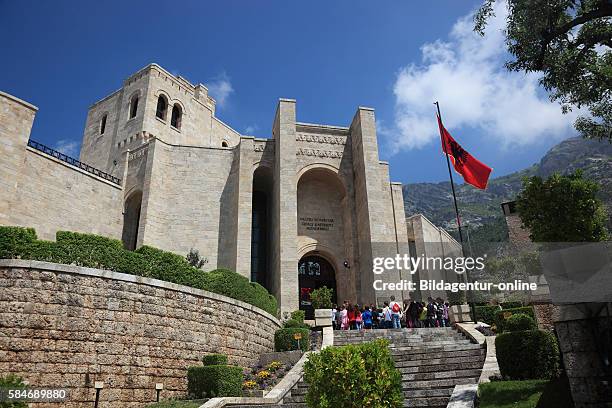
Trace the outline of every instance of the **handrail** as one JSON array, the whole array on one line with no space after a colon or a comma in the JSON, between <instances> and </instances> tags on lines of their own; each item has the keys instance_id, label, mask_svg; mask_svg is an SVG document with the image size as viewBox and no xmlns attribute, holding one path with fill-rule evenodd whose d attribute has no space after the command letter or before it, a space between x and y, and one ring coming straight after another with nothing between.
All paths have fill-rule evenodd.
<instances>
[{"instance_id":1,"label":"handrail","mask_svg":"<svg viewBox=\"0 0 612 408\"><path fill-rule=\"evenodd\" d=\"M67 155L33 140L29 139L27 145L28 146L34 149L42 152L64 162L111 182L118 185L121 185L121 179L120 179L93 167Z\"/></svg>"}]
</instances>

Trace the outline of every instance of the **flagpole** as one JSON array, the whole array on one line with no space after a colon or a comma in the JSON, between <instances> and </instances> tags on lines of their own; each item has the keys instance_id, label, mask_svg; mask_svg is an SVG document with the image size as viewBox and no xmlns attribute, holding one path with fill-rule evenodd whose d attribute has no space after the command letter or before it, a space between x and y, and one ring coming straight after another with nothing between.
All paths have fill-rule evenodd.
<instances>
[{"instance_id":1,"label":"flagpole","mask_svg":"<svg viewBox=\"0 0 612 408\"><path fill-rule=\"evenodd\" d=\"M455 190L454 182L450 165L450 162L446 148L446 144L443 138L441 130L440 132L440 136L443 149L446 157L447 165L451 183L452 192L457 223L462 253L464 252L463 248L464 244L463 239L460 219L457 202ZM439 104L436 100L435 104L437 108L438 115L441 123L442 121Z\"/></svg>"},{"instance_id":2,"label":"flagpole","mask_svg":"<svg viewBox=\"0 0 612 408\"><path fill-rule=\"evenodd\" d=\"M451 185L456 216L462 256L465 257L464 245L459 212L457 202L456 195L452 173L450 165L450 159L449 159L445 141L442 134L442 130L440 128L440 136L443 148L444 153L446 157L447 164ZM469 299L467 299L470 310L470 316L475 323L477 322L474 303ZM440 123L442 123L442 119L439 104L437 101L435 103ZM469 273L466 269L465 281L469 283L470 281Z\"/></svg>"}]
</instances>

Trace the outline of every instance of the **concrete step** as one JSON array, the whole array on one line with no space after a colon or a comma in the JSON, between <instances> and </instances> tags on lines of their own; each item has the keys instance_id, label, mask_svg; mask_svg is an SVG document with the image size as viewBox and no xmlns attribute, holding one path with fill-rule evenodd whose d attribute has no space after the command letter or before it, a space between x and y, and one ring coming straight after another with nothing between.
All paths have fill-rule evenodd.
<instances>
[{"instance_id":1,"label":"concrete step","mask_svg":"<svg viewBox=\"0 0 612 408\"><path fill-rule=\"evenodd\" d=\"M402 366L403 362L396 362L395 365L398 370L403 374L421 373L428 372L439 372L447 370L475 369L481 369L483 364L482 360L474 361L467 363L434 364L432 365L410 366Z\"/></svg>"},{"instance_id":2,"label":"concrete step","mask_svg":"<svg viewBox=\"0 0 612 408\"><path fill-rule=\"evenodd\" d=\"M420 381L424 380L445 379L450 379L466 377L472 377L472 378L480 376L480 369L468 369L464 370L455 370L434 372L418 373L402 374L402 381Z\"/></svg>"},{"instance_id":3,"label":"concrete step","mask_svg":"<svg viewBox=\"0 0 612 408\"><path fill-rule=\"evenodd\" d=\"M402 392L406 398L416 398L439 397L445 397L450 398L453 392L453 388L441 388L439 389L430 389L412 390L408 390Z\"/></svg>"},{"instance_id":4,"label":"concrete step","mask_svg":"<svg viewBox=\"0 0 612 408\"><path fill-rule=\"evenodd\" d=\"M450 399L450 395L449 397L442 397L420 398L406 398L404 402L403 407L446 407Z\"/></svg>"},{"instance_id":5,"label":"concrete step","mask_svg":"<svg viewBox=\"0 0 612 408\"><path fill-rule=\"evenodd\" d=\"M452 364L463 363L470 363L474 361L474 357L468 356L466 357L453 357L431 358L429 359L417 360L397 361L396 367L413 367L417 366L438 365Z\"/></svg>"},{"instance_id":6,"label":"concrete step","mask_svg":"<svg viewBox=\"0 0 612 408\"><path fill-rule=\"evenodd\" d=\"M429 389L434 389L454 387L455 385L468 384L473 384L478 382L479 377L472 377L454 378L444 379L426 380L418 381L408 381L402 380L402 389L405 391L410 392L410 390Z\"/></svg>"},{"instance_id":7,"label":"concrete step","mask_svg":"<svg viewBox=\"0 0 612 408\"><path fill-rule=\"evenodd\" d=\"M427 360L433 357L437 358L456 357L462 357L473 356L475 359L484 355L484 349L479 347L469 348L459 347L452 350L444 350L444 348L439 349L427 350L391 350L393 358L397 361Z\"/></svg>"}]
</instances>

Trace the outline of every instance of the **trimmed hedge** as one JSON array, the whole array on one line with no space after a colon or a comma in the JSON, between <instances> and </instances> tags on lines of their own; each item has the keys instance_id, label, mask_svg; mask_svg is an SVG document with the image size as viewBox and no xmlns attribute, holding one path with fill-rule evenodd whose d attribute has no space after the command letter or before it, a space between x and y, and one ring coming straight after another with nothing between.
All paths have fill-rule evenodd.
<instances>
[{"instance_id":1,"label":"trimmed hedge","mask_svg":"<svg viewBox=\"0 0 612 408\"><path fill-rule=\"evenodd\" d=\"M503 309L511 309L523 307L523 303L520 301L507 301L509 302L504 302L500 303L500 305L502 308Z\"/></svg>"},{"instance_id":2,"label":"trimmed hedge","mask_svg":"<svg viewBox=\"0 0 612 408\"><path fill-rule=\"evenodd\" d=\"M295 319L290 319L286 321L285 321L283 325L284 328L299 328L310 329L310 326L302 321L294 320Z\"/></svg>"},{"instance_id":3,"label":"trimmed hedge","mask_svg":"<svg viewBox=\"0 0 612 408\"><path fill-rule=\"evenodd\" d=\"M310 355L304 367L304 381L309 384L306 400L309 407L335 408L360 408L364 407L377 408L394 408L403 406L402 379L401 373L396 369L386 340L377 340L372 342L340 347L329 347L318 353Z\"/></svg>"},{"instance_id":4,"label":"trimmed hedge","mask_svg":"<svg viewBox=\"0 0 612 408\"><path fill-rule=\"evenodd\" d=\"M292 312L291 313L291 319L296 320L299 322L304 322L305 318L305 311L303 310L297 310Z\"/></svg>"},{"instance_id":5,"label":"trimmed hedge","mask_svg":"<svg viewBox=\"0 0 612 408\"><path fill-rule=\"evenodd\" d=\"M275 351L280 352L284 351L297 350L298 348L298 341L293 337L297 333L301 333L302 336L299 342L301 351L308 351L310 343L310 330L305 328L283 328L276 331L274 336L275 346Z\"/></svg>"},{"instance_id":6,"label":"trimmed hedge","mask_svg":"<svg viewBox=\"0 0 612 408\"><path fill-rule=\"evenodd\" d=\"M241 367L224 365L210 365L206 366L193 366L188 368L187 376L188 382L188 393L191 397L200 398L229 397L233 397L242 396L243 369Z\"/></svg>"},{"instance_id":7,"label":"trimmed hedge","mask_svg":"<svg viewBox=\"0 0 612 408\"><path fill-rule=\"evenodd\" d=\"M556 377L559 372L559 361L560 357L558 345L555 336L549 332L538 330L509 332L498 335L495 340L496 354L501 373L503 377L515 380L532 379L546 379Z\"/></svg>"},{"instance_id":8,"label":"trimmed hedge","mask_svg":"<svg viewBox=\"0 0 612 408\"><path fill-rule=\"evenodd\" d=\"M262 286L235 272L223 269L206 272L192 266L180 255L150 247L144 246L135 251L125 250L121 241L96 235L62 231L56 233L56 242L36 240L35 230L26 228L0 226L0 258L17 258L75 265L87 267L112 270L118 272L153 278L205 290L223 295L245 302L262 309L275 316L279 315L276 299Z\"/></svg>"},{"instance_id":9,"label":"trimmed hedge","mask_svg":"<svg viewBox=\"0 0 612 408\"><path fill-rule=\"evenodd\" d=\"M524 307L509 309L504 309L499 311L495 313L495 322L497 330L497 333L501 333L505 331L505 325L507 318L515 314L525 314L531 317L535 320L535 315L533 307L529 306L528 307Z\"/></svg>"},{"instance_id":10,"label":"trimmed hedge","mask_svg":"<svg viewBox=\"0 0 612 408\"><path fill-rule=\"evenodd\" d=\"M521 331L530 330L536 330L536 325L535 320L531 317L525 314L519 313L511 316L506 320L505 325L505 330L509 332Z\"/></svg>"},{"instance_id":11,"label":"trimmed hedge","mask_svg":"<svg viewBox=\"0 0 612 408\"><path fill-rule=\"evenodd\" d=\"M205 355L202 359L204 366L217 365L227 365L228 361L228 357L224 354L207 354L209 355Z\"/></svg>"},{"instance_id":12,"label":"trimmed hedge","mask_svg":"<svg viewBox=\"0 0 612 408\"><path fill-rule=\"evenodd\" d=\"M495 313L501 309L499 306L495 305L494 306L490 305L483 306L476 306L475 309L476 317L477 321L480 321L492 325L495 323Z\"/></svg>"}]
</instances>

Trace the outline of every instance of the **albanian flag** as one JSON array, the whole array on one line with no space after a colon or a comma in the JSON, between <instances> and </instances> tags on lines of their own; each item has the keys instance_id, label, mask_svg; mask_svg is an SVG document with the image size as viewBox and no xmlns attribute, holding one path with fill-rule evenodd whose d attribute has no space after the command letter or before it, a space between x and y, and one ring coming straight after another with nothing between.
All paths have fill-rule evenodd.
<instances>
[{"instance_id":1,"label":"albanian flag","mask_svg":"<svg viewBox=\"0 0 612 408\"><path fill-rule=\"evenodd\" d=\"M475 158L466 151L458 144L444 127L439 116L437 116L442 143L443 151L452 161L455 171L461 175L466 183L470 184L479 189L486 189L488 179L492 169Z\"/></svg>"}]
</instances>

